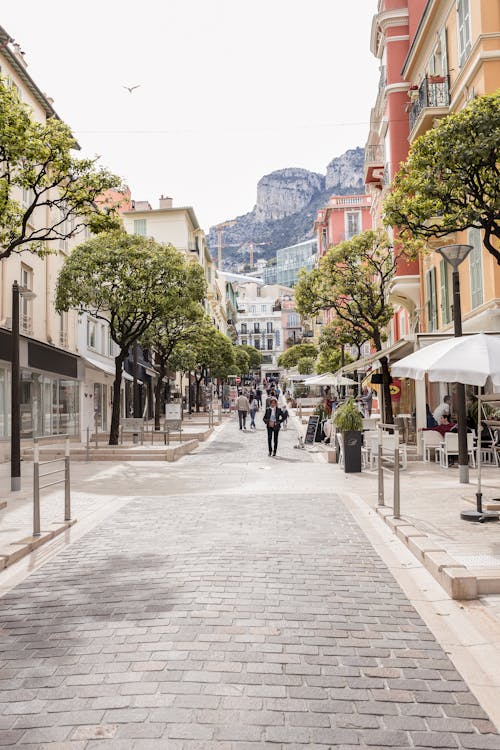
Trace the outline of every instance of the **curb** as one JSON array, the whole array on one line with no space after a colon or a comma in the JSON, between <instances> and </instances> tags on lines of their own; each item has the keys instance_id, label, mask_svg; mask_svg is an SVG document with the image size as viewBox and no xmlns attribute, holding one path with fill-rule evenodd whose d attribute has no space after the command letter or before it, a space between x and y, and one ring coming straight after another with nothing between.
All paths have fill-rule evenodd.
<instances>
[{"instance_id":1,"label":"curb","mask_svg":"<svg viewBox=\"0 0 500 750\"><path fill-rule=\"evenodd\" d=\"M392 514L392 508L385 506L376 506L375 510L378 515L452 598L459 600L471 600L487 594L500 594L500 570L486 570L479 572L472 572L458 562L436 542L432 541L425 533L413 526L403 519L396 519Z\"/></svg>"},{"instance_id":2,"label":"curb","mask_svg":"<svg viewBox=\"0 0 500 750\"><path fill-rule=\"evenodd\" d=\"M26 537L17 542L11 542L8 546L17 547L14 551L9 554L0 554L0 571L17 562L37 549L53 539L68 529L76 523L78 519L73 519L57 526L57 528L47 531L42 531L40 537Z\"/></svg>"}]
</instances>

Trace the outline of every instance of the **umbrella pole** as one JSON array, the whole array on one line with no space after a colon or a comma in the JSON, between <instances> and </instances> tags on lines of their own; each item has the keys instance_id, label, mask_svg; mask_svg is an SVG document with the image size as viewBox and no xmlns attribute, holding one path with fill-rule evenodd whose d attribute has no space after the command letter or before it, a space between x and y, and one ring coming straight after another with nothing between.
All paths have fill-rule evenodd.
<instances>
[{"instance_id":1,"label":"umbrella pole","mask_svg":"<svg viewBox=\"0 0 500 750\"><path fill-rule=\"evenodd\" d=\"M479 388L478 399L478 425L477 448L476 453L477 457L478 475L476 497L476 510L466 510L461 512L461 516L462 520L483 523L487 521L495 521L499 519L498 513L483 511L482 506L481 465L481 433L482 417L486 416L483 412L483 406L481 396L481 388Z\"/></svg>"}]
</instances>

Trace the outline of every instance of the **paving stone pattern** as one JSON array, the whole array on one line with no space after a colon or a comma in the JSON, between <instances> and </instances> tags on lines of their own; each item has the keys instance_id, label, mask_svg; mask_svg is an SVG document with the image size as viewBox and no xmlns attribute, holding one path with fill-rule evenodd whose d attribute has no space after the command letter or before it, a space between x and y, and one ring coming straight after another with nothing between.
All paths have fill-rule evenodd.
<instances>
[{"instance_id":1,"label":"paving stone pattern","mask_svg":"<svg viewBox=\"0 0 500 750\"><path fill-rule=\"evenodd\" d=\"M500 748L500 739L480 706L386 568L341 500L336 496L286 493L257 496L184 496L135 499L101 526L48 562L1 600L0 746L44 749L165 748L172 750L288 748Z\"/></svg>"}]
</instances>

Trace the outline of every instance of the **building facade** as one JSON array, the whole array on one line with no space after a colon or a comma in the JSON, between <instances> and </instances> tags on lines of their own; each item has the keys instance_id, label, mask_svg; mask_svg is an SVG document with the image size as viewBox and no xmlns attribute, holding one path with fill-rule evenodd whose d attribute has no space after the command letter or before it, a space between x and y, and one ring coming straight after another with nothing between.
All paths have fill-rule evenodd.
<instances>
[{"instance_id":1,"label":"building facade","mask_svg":"<svg viewBox=\"0 0 500 750\"><path fill-rule=\"evenodd\" d=\"M317 259L317 243L315 238L295 245L279 249L276 254L276 283L291 287L293 287L297 284L299 273L302 269L309 271L314 267Z\"/></svg>"}]
</instances>

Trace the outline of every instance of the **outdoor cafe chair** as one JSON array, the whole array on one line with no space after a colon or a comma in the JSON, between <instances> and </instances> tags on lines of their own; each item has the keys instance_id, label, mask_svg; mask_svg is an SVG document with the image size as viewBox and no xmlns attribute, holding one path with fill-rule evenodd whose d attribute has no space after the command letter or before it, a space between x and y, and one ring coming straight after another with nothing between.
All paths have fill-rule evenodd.
<instances>
[{"instance_id":1,"label":"outdoor cafe chair","mask_svg":"<svg viewBox=\"0 0 500 750\"><path fill-rule=\"evenodd\" d=\"M434 451L434 459L437 460L438 450L442 442L442 437L440 433L434 430L422 430L423 462L431 462L431 451Z\"/></svg>"},{"instance_id":2,"label":"outdoor cafe chair","mask_svg":"<svg viewBox=\"0 0 500 750\"><path fill-rule=\"evenodd\" d=\"M444 435L444 440L436 450L436 453L439 454L440 464L442 468L449 468L449 457L458 457L459 453L458 446L458 434L449 432ZM474 444L474 434L469 432L467 435L467 449L470 465L475 469Z\"/></svg>"}]
</instances>

